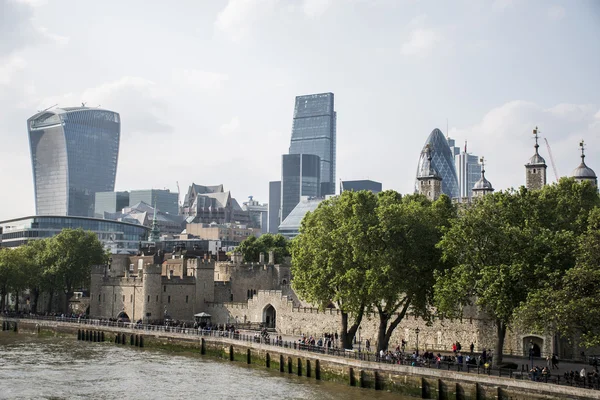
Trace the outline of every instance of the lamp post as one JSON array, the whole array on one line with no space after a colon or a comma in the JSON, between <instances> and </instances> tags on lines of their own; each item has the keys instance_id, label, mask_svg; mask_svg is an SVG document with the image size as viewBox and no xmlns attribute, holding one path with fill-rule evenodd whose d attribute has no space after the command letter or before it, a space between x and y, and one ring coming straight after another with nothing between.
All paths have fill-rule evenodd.
<instances>
[{"instance_id":1,"label":"lamp post","mask_svg":"<svg viewBox=\"0 0 600 400\"><path fill-rule=\"evenodd\" d=\"M529 357L530 355L531 365L531 369L535 368L534 367L534 345L532 340L530 340Z\"/></svg>"},{"instance_id":2,"label":"lamp post","mask_svg":"<svg viewBox=\"0 0 600 400\"><path fill-rule=\"evenodd\" d=\"M420 329L417 327L415 331L416 335L416 354L418 357L419 353L419 337Z\"/></svg>"},{"instance_id":3,"label":"lamp post","mask_svg":"<svg viewBox=\"0 0 600 400\"><path fill-rule=\"evenodd\" d=\"M361 332L362 328L360 325L358 329L359 333L359 354L361 351Z\"/></svg>"}]
</instances>

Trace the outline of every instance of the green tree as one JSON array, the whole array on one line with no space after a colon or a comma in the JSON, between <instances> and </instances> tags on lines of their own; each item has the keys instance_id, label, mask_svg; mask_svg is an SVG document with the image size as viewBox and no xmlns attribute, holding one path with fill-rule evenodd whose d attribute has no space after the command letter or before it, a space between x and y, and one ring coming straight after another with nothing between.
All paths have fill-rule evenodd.
<instances>
[{"instance_id":1,"label":"green tree","mask_svg":"<svg viewBox=\"0 0 600 400\"><path fill-rule=\"evenodd\" d=\"M448 225L450 220L455 214L455 209L447 196L443 196L433 203L422 195L412 195L401 197L397 192L390 191L379 194L377 210L378 223L373 236L372 247L362 249L373 252L366 257L375 261L367 273L367 280L369 284L369 295L380 319L378 333L377 350L386 350L393 332L403 319L408 311L428 322L431 317L433 298L434 272L441 268L441 251L435 246L441 238L441 228Z\"/></svg>"},{"instance_id":2,"label":"green tree","mask_svg":"<svg viewBox=\"0 0 600 400\"><path fill-rule=\"evenodd\" d=\"M49 239L39 239L41 240L30 241L27 245L23 247L24 257L26 261L27 277L27 287L29 288L31 297L30 308L32 312L37 313L39 305L39 297L44 292L54 292L55 288L53 286L54 278L49 276L48 245Z\"/></svg>"},{"instance_id":3,"label":"green tree","mask_svg":"<svg viewBox=\"0 0 600 400\"><path fill-rule=\"evenodd\" d=\"M373 261L368 259L370 245L372 244L371 231L377 224L377 197L368 191L353 192L347 191L336 197L321 202L315 211L307 214L302 221L299 236L295 238L292 247L292 261L293 287L300 297L323 308L333 303L337 304L341 314L341 338L344 348L351 348L353 339L363 317L366 308L370 303L368 290L367 275L370 266Z\"/></svg>"},{"instance_id":4,"label":"green tree","mask_svg":"<svg viewBox=\"0 0 600 400\"><path fill-rule=\"evenodd\" d=\"M80 229L75 230L71 229L64 229L57 235L49 239L47 246L48 252L48 256L47 260L49 265L48 274L56 278L56 283L60 284L60 288L65 294L65 300L64 311L68 312L69 299L71 298L76 287L84 287L89 285L91 269L92 265L101 265L106 263L107 255L103 248L102 244L94 233Z\"/></svg>"},{"instance_id":5,"label":"green tree","mask_svg":"<svg viewBox=\"0 0 600 400\"><path fill-rule=\"evenodd\" d=\"M263 253L267 258L270 251L274 251L275 263L279 264L283 262L284 258L290 256L289 247L289 242L283 235L279 234L274 235L269 233L262 235L258 238L251 236L240 243L236 250L242 253L245 262L258 262L259 260L260 253Z\"/></svg>"},{"instance_id":6,"label":"green tree","mask_svg":"<svg viewBox=\"0 0 600 400\"><path fill-rule=\"evenodd\" d=\"M519 310L520 320L520 325L524 328L532 329L537 332L552 331L567 337L573 337L580 336L580 344L585 347L600 346L600 208L596 207L589 214L589 222L587 230L578 238L577 265L569 269L555 282L548 282L540 289L530 294L527 300Z\"/></svg>"},{"instance_id":7,"label":"green tree","mask_svg":"<svg viewBox=\"0 0 600 400\"><path fill-rule=\"evenodd\" d=\"M11 293L16 293L17 295L16 299L17 303L16 305L18 308L18 293L24 286L25 277L21 267L23 264L23 252L18 248L14 249L10 248L4 248L0 250L0 309L6 309L7 305L6 300L7 296Z\"/></svg>"}]
</instances>

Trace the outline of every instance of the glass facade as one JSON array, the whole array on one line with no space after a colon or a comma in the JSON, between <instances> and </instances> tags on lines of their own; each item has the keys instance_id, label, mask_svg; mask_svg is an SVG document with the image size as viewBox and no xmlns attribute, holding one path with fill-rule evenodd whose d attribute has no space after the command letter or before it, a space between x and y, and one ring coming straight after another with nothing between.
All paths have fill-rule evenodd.
<instances>
[{"instance_id":1,"label":"glass facade","mask_svg":"<svg viewBox=\"0 0 600 400\"><path fill-rule=\"evenodd\" d=\"M335 194L336 160L336 113L334 109L334 93L323 93L296 97L291 142L288 154L312 154L320 157L321 195Z\"/></svg>"},{"instance_id":2,"label":"glass facade","mask_svg":"<svg viewBox=\"0 0 600 400\"><path fill-rule=\"evenodd\" d=\"M121 212L122 209L129 206L129 192L125 191L126 192L99 192L95 193L95 197L94 208L95 208L94 215L97 218L104 218L104 213L114 213Z\"/></svg>"},{"instance_id":3,"label":"glass facade","mask_svg":"<svg viewBox=\"0 0 600 400\"><path fill-rule=\"evenodd\" d=\"M356 181L341 181L340 186L340 194L344 191L358 191L365 190L370 191L374 193L378 193L382 191L382 185L380 182L376 182L371 180L358 180Z\"/></svg>"},{"instance_id":4,"label":"glass facade","mask_svg":"<svg viewBox=\"0 0 600 400\"><path fill-rule=\"evenodd\" d=\"M442 179L442 192L452 198L459 198L459 188L453 152L449 146L448 142L442 133L439 129L434 129L429 136L426 141L420 156L416 176L419 176L421 171L426 163L427 159L426 150L427 146L431 147L432 163L434 168ZM415 191L418 192L418 180L415 178Z\"/></svg>"},{"instance_id":5,"label":"glass facade","mask_svg":"<svg viewBox=\"0 0 600 400\"><path fill-rule=\"evenodd\" d=\"M473 194L473 188L475 184L481 177L481 166L479 162L478 156L462 152L455 157L457 174L459 185L461 198L471 198Z\"/></svg>"},{"instance_id":6,"label":"glass facade","mask_svg":"<svg viewBox=\"0 0 600 400\"><path fill-rule=\"evenodd\" d=\"M282 156L281 206L281 221L285 220L288 215L296 206L300 201L302 196L316 197L320 196L320 168L321 164L318 156L310 154L290 154Z\"/></svg>"},{"instance_id":7,"label":"glass facade","mask_svg":"<svg viewBox=\"0 0 600 400\"><path fill-rule=\"evenodd\" d=\"M105 247L115 254L136 254L139 247L139 241L146 241L148 228L140 225L101 219L80 217L58 216L34 216L5 221L0 222L0 227L3 231L1 247L18 247L32 240L51 237L59 233L65 228L76 229L80 228L84 230L94 232Z\"/></svg>"},{"instance_id":8,"label":"glass facade","mask_svg":"<svg viewBox=\"0 0 600 400\"><path fill-rule=\"evenodd\" d=\"M281 181L273 181L269 183L269 191L268 214L268 233L276 234L281 221L279 216L281 205Z\"/></svg>"},{"instance_id":9,"label":"glass facade","mask_svg":"<svg viewBox=\"0 0 600 400\"><path fill-rule=\"evenodd\" d=\"M36 204L36 215L47 215L93 216L94 212L94 202L95 192L114 191L120 136L120 118L118 113L106 110L82 107L58 108L36 114L28 120L28 127Z\"/></svg>"},{"instance_id":10,"label":"glass facade","mask_svg":"<svg viewBox=\"0 0 600 400\"><path fill-rule=\"evenodd\" d=\"M279 228L279 233L280 233L289 239L291 239L298 235L302 220L307 213L314 211L323 200L323 198L313 199L304 198L296 205L292 211L282 223Z\"/></svg>"},{"instance_id":11,"label":"glass facade","mask_svg":"<svg viewBox=\"0 0 600 400\"><path fill-rule=\"evenodd\" d=\"M156 208L162 212L174 215L179 215L179 193L173 193L169 190L150 189L146 190L134 190L130 191L129 200L129 206L132 206L142 201L149 205L154 206L156 202Z\"/></svg>"}]
</instances>

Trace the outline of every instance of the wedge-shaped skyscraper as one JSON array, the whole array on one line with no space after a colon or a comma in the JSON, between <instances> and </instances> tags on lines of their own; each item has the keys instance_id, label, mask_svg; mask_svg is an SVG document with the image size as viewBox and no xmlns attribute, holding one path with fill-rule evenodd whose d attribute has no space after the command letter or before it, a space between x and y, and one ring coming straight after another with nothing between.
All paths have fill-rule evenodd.
<instances>
[{"instance_id":1,"label":"wedge-shaped skyscraper","mask_svg":"<svg viewBox=\"0 0 600 400\"><path fill-rule=\"evenodd\" d=\"M114 191L120 138L120 117L118 113L97 108L79 107L67 107L43 111L29 118L27 122L32 162L35 195L36 215L43 215L94 216L94 198L96 192Z\"/></svg>"},{"instance_id":2,"label":"wedge-shaped skyscraper","mask_svg":"<svg viewBox=\"0 0 600 400\"><path fill-rule=\"evenodd\" d=\"M442 192L451 198L455 198L459 197L459 188L455 164L455 157L449 146L448 142L441 131L436 128L431 132L424 145L419 159L416 177L421 176L422 169L430 166L427 162L427 151L428 145L431 152L431 164L442 179ZM418 180L415 180L415 191L418 192Z\"/></svg>"}]
</instances>

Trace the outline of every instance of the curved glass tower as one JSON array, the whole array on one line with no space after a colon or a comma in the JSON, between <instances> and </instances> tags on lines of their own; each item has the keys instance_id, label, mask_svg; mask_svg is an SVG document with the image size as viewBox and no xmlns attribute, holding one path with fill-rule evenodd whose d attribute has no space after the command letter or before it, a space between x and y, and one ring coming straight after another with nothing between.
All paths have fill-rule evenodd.
<instances>
[{"instance_id":1,"label":"curved glass tower","mask_svg":"<svg viewBox=\"0 0 600 400\"><path fill-rule=\"evenodd\" d=\"M97 108L77 107L57 108L40 112L27 120L32 163L36 209L36 215L94 216L94 196L96 192L114 191L120 136L120 117L118 113Z\"/></svg>"},{"instance_id":2,"label":"curved glass tower","mask_svg":"<svg viewBox=\"0 0 600 400\"><path fill-rule=\"evenodd\" d=\"M428 144L431 150L432 162L433 166L442 179L442 192L452 198L459 198L459 188L455 164L454 155L449 146L448 142L441 131L436 128L431 132L424 145L419 159L416 177L418 177L427 160L426 151ZM415 191L418 192L417 187L418 181L415 179Z\"/></svg>"}]
</instances>

